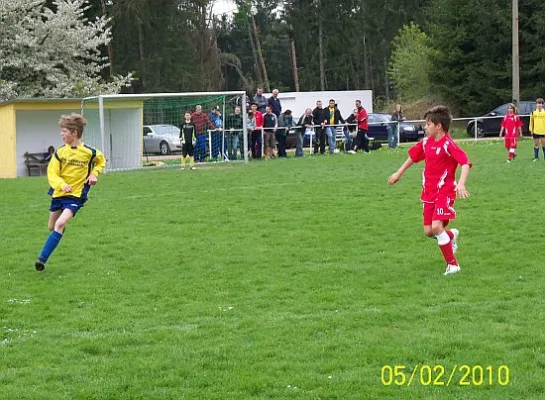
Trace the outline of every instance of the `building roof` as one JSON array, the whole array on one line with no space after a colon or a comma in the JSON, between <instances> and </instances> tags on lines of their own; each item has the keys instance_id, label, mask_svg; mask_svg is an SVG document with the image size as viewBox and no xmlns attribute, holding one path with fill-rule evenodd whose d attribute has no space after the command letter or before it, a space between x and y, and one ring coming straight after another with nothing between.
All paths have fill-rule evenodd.
<instances>
[{"instance_id":1,"label":"building roof","mask_svg":"<svg viewBox=\"0 0 545 400\"><path fill-rule=\"evenodd\" d=\"M4 105L16 103L20 103L24 102L27 103L31 102L40 103L51 103L55 102L62 103L67 102L65 103L72 102L80 102L84 99L80 98L21 98L19 99L15 99L4 101L0 101L0 105Z\"/></svg>"}]
</instances>

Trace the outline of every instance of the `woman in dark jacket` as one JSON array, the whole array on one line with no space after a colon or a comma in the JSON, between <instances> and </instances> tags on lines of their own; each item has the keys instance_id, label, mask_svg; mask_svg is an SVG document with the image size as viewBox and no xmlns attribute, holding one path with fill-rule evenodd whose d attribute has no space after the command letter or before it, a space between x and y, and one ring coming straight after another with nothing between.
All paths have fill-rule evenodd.
<instances>
[{"instance_id":1,"label":"woman in dark jacket","mask_svg":"<svg viewBox=\"0 0 545 400\"><path fill-rule=\"evenodd\" d=\"M304 115L300 117L300 118L297 124L296 135L296 151L295 156L299 157L303 156L303 143L304 137L306 130L311 131L313 126L313 116L311 108L307 108Z\"/></svg>"},{"instance_id":2,"label":"woman in dark jacket","mask_svg":"<svg viewBox=\"0 0 545 400\"><path fill-rule=\"evenodd\" d=\"M351 134L357 130L357 121L358 109L354 109L353 112L345 121L348 125L344 127L345 143L345 151L348 152L352 152L353 154L352 145L352 141Z\"/></svg>"},{"instance_id":3,"label":"woman in dark jacket","mask_svg":"<svg viewBox=\"0 0 545 400\"><path fill-rule=\"evenodd\" d=\"M398 130L399 124L397 123L405 120L400 104L397 104L394 112L391 117L392 124L390 124L390 129L387 130L389 135L388 139L389 147L393 148L397 147L398 137Z\"/></svg>"}]
</instances>

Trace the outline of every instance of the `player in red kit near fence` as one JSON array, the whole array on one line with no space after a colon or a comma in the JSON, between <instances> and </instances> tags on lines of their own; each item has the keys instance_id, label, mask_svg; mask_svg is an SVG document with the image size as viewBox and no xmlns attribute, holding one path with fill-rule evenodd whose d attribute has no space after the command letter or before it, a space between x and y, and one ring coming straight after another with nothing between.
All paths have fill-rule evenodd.
<instances>
[{"instance_id":1,"label":"player in red kit near fence","mask_svg":"<svg viewBox=\"0 0 545 400\"><path fill-rule=\"evenodd\" d=\"M514 104L508 104L508 113L503 119L501 123L501 129L499 135L500 139L505 131L505 147L508 151L508 158L507 162L511 162L516 157L516 153L518 136L523 137L522 130L522 122L520 118L516 113L516 109Z\"/></svg>"}]
</instances>

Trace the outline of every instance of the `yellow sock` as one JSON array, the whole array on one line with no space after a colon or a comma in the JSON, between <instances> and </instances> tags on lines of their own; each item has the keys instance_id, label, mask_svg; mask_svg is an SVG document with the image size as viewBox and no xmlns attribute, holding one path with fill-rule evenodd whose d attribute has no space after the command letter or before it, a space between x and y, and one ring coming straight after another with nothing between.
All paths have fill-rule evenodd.
<instances>
[{"instance_id":1,"label":"yellow sock","mask_svg":"<svg viewBox=\"0 0 545 400\"><path fill-rule=\"evenodd\" d=\"M186 157L182 157L181 162L182 169L183 168L185 168L186 162Z\"/></svg>"},{"instance_id":2,"label":"yellow sock","mask_svg":"<svg viewBox=\"0 0 545 400\"><path fill-rule=\"evenodd\" d=\"M189 157L190 161L190 168L193 168L194 166L194 157L192 156Z\"/></svg>"}]
</instances>

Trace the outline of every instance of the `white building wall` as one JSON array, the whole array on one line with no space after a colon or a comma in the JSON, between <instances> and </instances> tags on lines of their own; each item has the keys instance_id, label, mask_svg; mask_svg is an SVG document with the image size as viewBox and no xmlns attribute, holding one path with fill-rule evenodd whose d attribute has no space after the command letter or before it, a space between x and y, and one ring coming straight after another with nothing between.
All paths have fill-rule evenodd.
<instances>
[{"instance_id":1,"label":"white building wall","mask_svg":"<svg viewBox=\"0 0 545 400\"><path fill-rule=\"evenodd\" d=\"M40 111L22 110L16 112L16 148L17 170L17 176L28 176L27 168L24 163L25 159L23 154L26 152L32 153L47 152L47 147L52 146L58 148L63 145L60 135L60 128L58 124L61 115L75 112L75 110L48 110ZM36 170L32 172L35 174Z\"/></svg>"},{"instance_id":2,"label":"white building wall","mask_svg":"<svg viewBox=\"0 0 545 400\"><path fill-rule=\"evenodd\" d=\"M355 90L353 91L334 91L312 92L291 92L279 93L279 97L282 105L282 113L289 108L292 112L294 119L298 119L304 112L306 108L314 109L316 106L316 101L321 100L324 108L326 108L330 99L335 99L342 116L346 118L350 115L355 107L355 100L361 100L363 106L369 114L373 112L373 96L371 90ZM272 95L270 94L263 94L268 98Z\"/></svg>"},{"instance_id":3,"label":"white building wall","mask_svg":"<svg viewBox=\"0 0 545 400\"><path fill-rule=\"evenodd\" d=\"M142 129L139 109L115 109L111 110L105 109L105 128L104 147L98 126L98 112L85 112L88 123L83 136L84 143L102 150L107 158L107 169L132 168L141 167L142 141ZM27 176L28 172L24 162L24 152L32 153L45 152L50 145L58 148L63 145L58 124L59 119L62 114L69 114L77 110L48 110L44 111L22 110L16 113L16 142L17 176Z\"/></svg>"}]
</instances>

